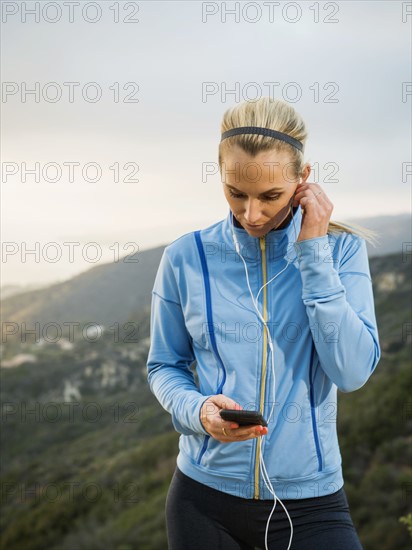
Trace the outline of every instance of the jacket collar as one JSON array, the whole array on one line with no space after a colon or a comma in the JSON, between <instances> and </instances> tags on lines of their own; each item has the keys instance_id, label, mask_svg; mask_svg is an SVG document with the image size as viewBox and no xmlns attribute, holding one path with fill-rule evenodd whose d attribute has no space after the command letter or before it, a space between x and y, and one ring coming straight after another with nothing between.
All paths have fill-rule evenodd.
<instances>
[{"instance_id":1,"label":"jacket collar","mask_svg":"<svg viewBox=\"0 0 412 550\"><path fill-rule=\"evenodd\" d=\"M297 239L300 231L302 216L301 206L293 207L293 216L284 228L276 230L272 230L265 235L265 247L268 260L274 260L284 258L286 254L289 260L296 256L293 244ZM240 224L236 225L236 220L233 216L234 226L234 231L240 246L240 251L246 262L255 263L261 261L260 238L251 236ZM224 234L233 249L234 245L232 234L232 212L230 208L228 214L224 221L223 227Z\"/></svg>"}]
</instances>

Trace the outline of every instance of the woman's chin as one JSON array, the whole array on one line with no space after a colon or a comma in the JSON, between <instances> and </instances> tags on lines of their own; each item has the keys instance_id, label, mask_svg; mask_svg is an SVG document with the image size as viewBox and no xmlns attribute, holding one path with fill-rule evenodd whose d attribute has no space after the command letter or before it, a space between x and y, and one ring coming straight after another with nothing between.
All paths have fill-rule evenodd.
<instances>
[{"instance_id":1,"label":"woman's chin","mask_svg":"<svg viewBox=\"0 0 412 550\"><path fill-rule=\"evenodd\" d=\"M262 226L254 228L247 225L244 225L245 230L247 231L249 235L256 237L260 237L263 236L268 233L268 231L267 226Z\"/></svg>"}]
</instances>

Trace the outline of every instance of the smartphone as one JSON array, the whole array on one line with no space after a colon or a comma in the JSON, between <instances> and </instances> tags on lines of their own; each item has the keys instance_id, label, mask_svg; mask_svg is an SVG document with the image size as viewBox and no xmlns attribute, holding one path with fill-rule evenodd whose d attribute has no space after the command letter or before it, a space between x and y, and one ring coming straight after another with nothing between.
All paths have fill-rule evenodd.
<instances>
[{"instance_id":1,"label":"smartphone","mask_svg":"<svg viewBox=\"0 0 412 550\"><path fill-rule=\"evenodd\" d=\"M235 422L242 426L257 425L267 426L267 423L259 411L242 410L234 409L221 409L219 413L223 420L228 421Z\"/></svg>"}]
</instances>

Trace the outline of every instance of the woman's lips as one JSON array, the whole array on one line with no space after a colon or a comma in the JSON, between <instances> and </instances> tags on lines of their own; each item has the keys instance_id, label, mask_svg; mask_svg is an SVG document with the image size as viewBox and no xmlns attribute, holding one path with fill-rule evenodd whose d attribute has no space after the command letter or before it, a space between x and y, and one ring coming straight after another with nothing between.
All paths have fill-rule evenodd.
<instances>
[{"instance_id":1,"label":"woman's lips","mask_svg":"<svg viewBox=\"0 0 412 550\"><path fill-rule=\"evenodd\" d=\"M250 228L256 228L254 229L261 227L263 227L264 224L256 225L252 225L245 222L245 226L246 225Z\"/></svg>"}]
</instances>

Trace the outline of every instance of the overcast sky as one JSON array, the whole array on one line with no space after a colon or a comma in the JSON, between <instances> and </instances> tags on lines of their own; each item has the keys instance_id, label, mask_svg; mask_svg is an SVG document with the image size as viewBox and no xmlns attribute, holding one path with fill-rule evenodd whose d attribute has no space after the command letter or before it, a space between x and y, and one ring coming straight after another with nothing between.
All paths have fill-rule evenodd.
<instances>
[{"instance_id":1,"label":"overcast sky","mask_svg":"<svg viewBox=\"0 0 412 550\"><path fill-rule=\"evenodd\" d=\"M228 210L218 173L206 178L201 174L204 163L216 168L221 119L225 110L240 101L271 95L289 101L305 120L309 133L305 156L316 170L309 180L320 184L334 204L332 219L348 222L349 218L410 212L412 179L401 172L411 160L411 35L412 3L392 1L296 2L115 2L93 2L2 2L2 212L2 284L44 283L64 280L93 266L96 251L101 251L101 264L132 252L171 242L184 233L205 227L227 216ZM23 178L24 169L33 170L38 162L39 177L29 173ZM70 258L68 242L80 243ZM71 179L68 163L78 163ZM23 250L37 248L39 254L25 255ZM38 96L29 92L37 88Z\"/></svg>"}]
</instances>

